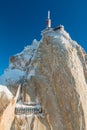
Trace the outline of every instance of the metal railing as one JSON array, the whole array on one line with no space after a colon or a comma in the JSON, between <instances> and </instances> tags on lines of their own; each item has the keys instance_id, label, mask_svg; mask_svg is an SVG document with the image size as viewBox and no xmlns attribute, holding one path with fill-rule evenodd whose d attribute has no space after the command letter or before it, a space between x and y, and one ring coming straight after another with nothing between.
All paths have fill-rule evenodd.
<instances>
[{"instance_id":1,"label":"metal railing","mask_svg":"<svg viewBox=\"0 0 87 130\"><path fill-rule=\"evenodd\" d=\"M42 109L40 105L40 107L34 106L28 106L24 107L22 106L20 107L16 107L15 110L15 114L18 115L27 114L25 115L32 114L41 114L42 113Z\"/></svg>"}]
</instances>

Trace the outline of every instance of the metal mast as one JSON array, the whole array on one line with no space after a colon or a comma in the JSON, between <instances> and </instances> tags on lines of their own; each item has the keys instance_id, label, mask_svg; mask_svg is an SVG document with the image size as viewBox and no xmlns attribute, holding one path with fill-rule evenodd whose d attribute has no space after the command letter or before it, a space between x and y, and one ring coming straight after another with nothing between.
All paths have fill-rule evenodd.
<instances>
[{"instance_id":1,"label":"metal mast","mask_svg":"<svg viewBox=\"0 0 87 130\"><path fill-rule=\"evenodd\" d=\"M50 15L50 11L48 11L48 18L46 22L47 28L51 28L51 22Z\"/></svg>"}]
</instances>

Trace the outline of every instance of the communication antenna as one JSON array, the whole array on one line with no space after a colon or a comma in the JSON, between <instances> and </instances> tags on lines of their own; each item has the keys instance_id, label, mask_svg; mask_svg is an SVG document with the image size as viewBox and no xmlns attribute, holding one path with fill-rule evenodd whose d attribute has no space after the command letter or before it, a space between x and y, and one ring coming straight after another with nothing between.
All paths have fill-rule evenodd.
<instances>
[{"instance_id":1,"label":"communication antenna","mask_svg":"<svg viewBox=\"0 0 87 130\"><path fill-rule=\"evenodd\" d=\"M51 22L50 15L50 11L48 11L48 18L46 22L47 28L51 28Z\"/></svg>"}]
</instances>

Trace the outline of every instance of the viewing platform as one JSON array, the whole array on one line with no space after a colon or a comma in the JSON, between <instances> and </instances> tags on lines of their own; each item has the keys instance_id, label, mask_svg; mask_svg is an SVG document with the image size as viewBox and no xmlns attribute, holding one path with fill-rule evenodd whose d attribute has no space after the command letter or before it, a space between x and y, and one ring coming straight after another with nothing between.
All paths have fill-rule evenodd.
<instances>
[{"instance_id":1,"label":"viewing platform","mask_svg":"<svg viewBox=\"0 0 87 130\"><path fill-rule=\"evenodd\" d=\"M38 104L34 103L36 104L32 103L34 104L31 103L29 104L17 103L16 107L15 108L15 114L18 115L23 115L24 114L26 115L37 114L35 115L40 114L42 113L42 107Z\"/></svg>"}]
</instances>

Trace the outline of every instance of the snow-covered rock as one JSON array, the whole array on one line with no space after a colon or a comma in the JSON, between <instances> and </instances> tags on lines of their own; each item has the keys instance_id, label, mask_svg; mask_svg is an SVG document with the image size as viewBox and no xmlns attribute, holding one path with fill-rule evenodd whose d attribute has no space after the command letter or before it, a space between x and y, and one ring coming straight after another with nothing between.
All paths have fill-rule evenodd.
<instances>
[{"instance_id":1,"label":"snow-covered rock","mask_svg":"<svg viewBox=\"0 0 87 130\"><path fill-rule=\"evenodd\" d=\"M39 118L36 116L32 115L32 117L21 117L21 115L18 116L20 117L16 117L15 124L16 130L20 130L24 129L28 130L33 128L33 130L87 130L87 109L86 111L87 105L87 70L86 57L85 59L86 54L85 52L77 42L73 41L69 35L64 29L64 27L61 28L63 29L57 29L55 30L51 28L50 29L46 29L42 31L42 38L39 42L35 40L31 46L27 46L22 52L15 55L10 59L10 64L7 70L0 78L0 83L4 83L9 86L13 84L12 93L14 92L14 89L17 89L16 84L16 82L22 83L22 102L26 102L27 103L32 102L36 103L37 99L39 103L43 109L44 117L45 118ZM26 85L25 83L26 80Z\"/></svg>"},{"instance_id":2,"label":"snow-covered rock","mask_svg":"<svg viewBox=\"0 0 87 130\"><path fill-rule=\"evenodd\" d=\"M27 77L28 80L33 74L34 76L34 70L30 70L29 74L28 75L26 71L29 66L29 65L32 60L32 57L33 59L35 54L37 50L37 49L39 46L40 42L39 42L35 39L34 41L33 39L32 45L26 46L23 51L15 55L10 58L10 63L8 69L5 70L3 75L1 76L0 77L0 84L5 85L9 85L11 83L16 83L24 77L28 76Z\"/></svg>"},{"instance_id":3,"label":"snow-covered rock","mask_svg":"<svg viewBox=\"0 0 87 130\"><path fill-rule=\"evenodd\" d=\"M24 75L25 77L25 72L21 70L17 69L10 69L6 70L0 79L0 83L4 85L6 85L10 83L15 83L20 80Z\"/></svg>"}]
</instances>

